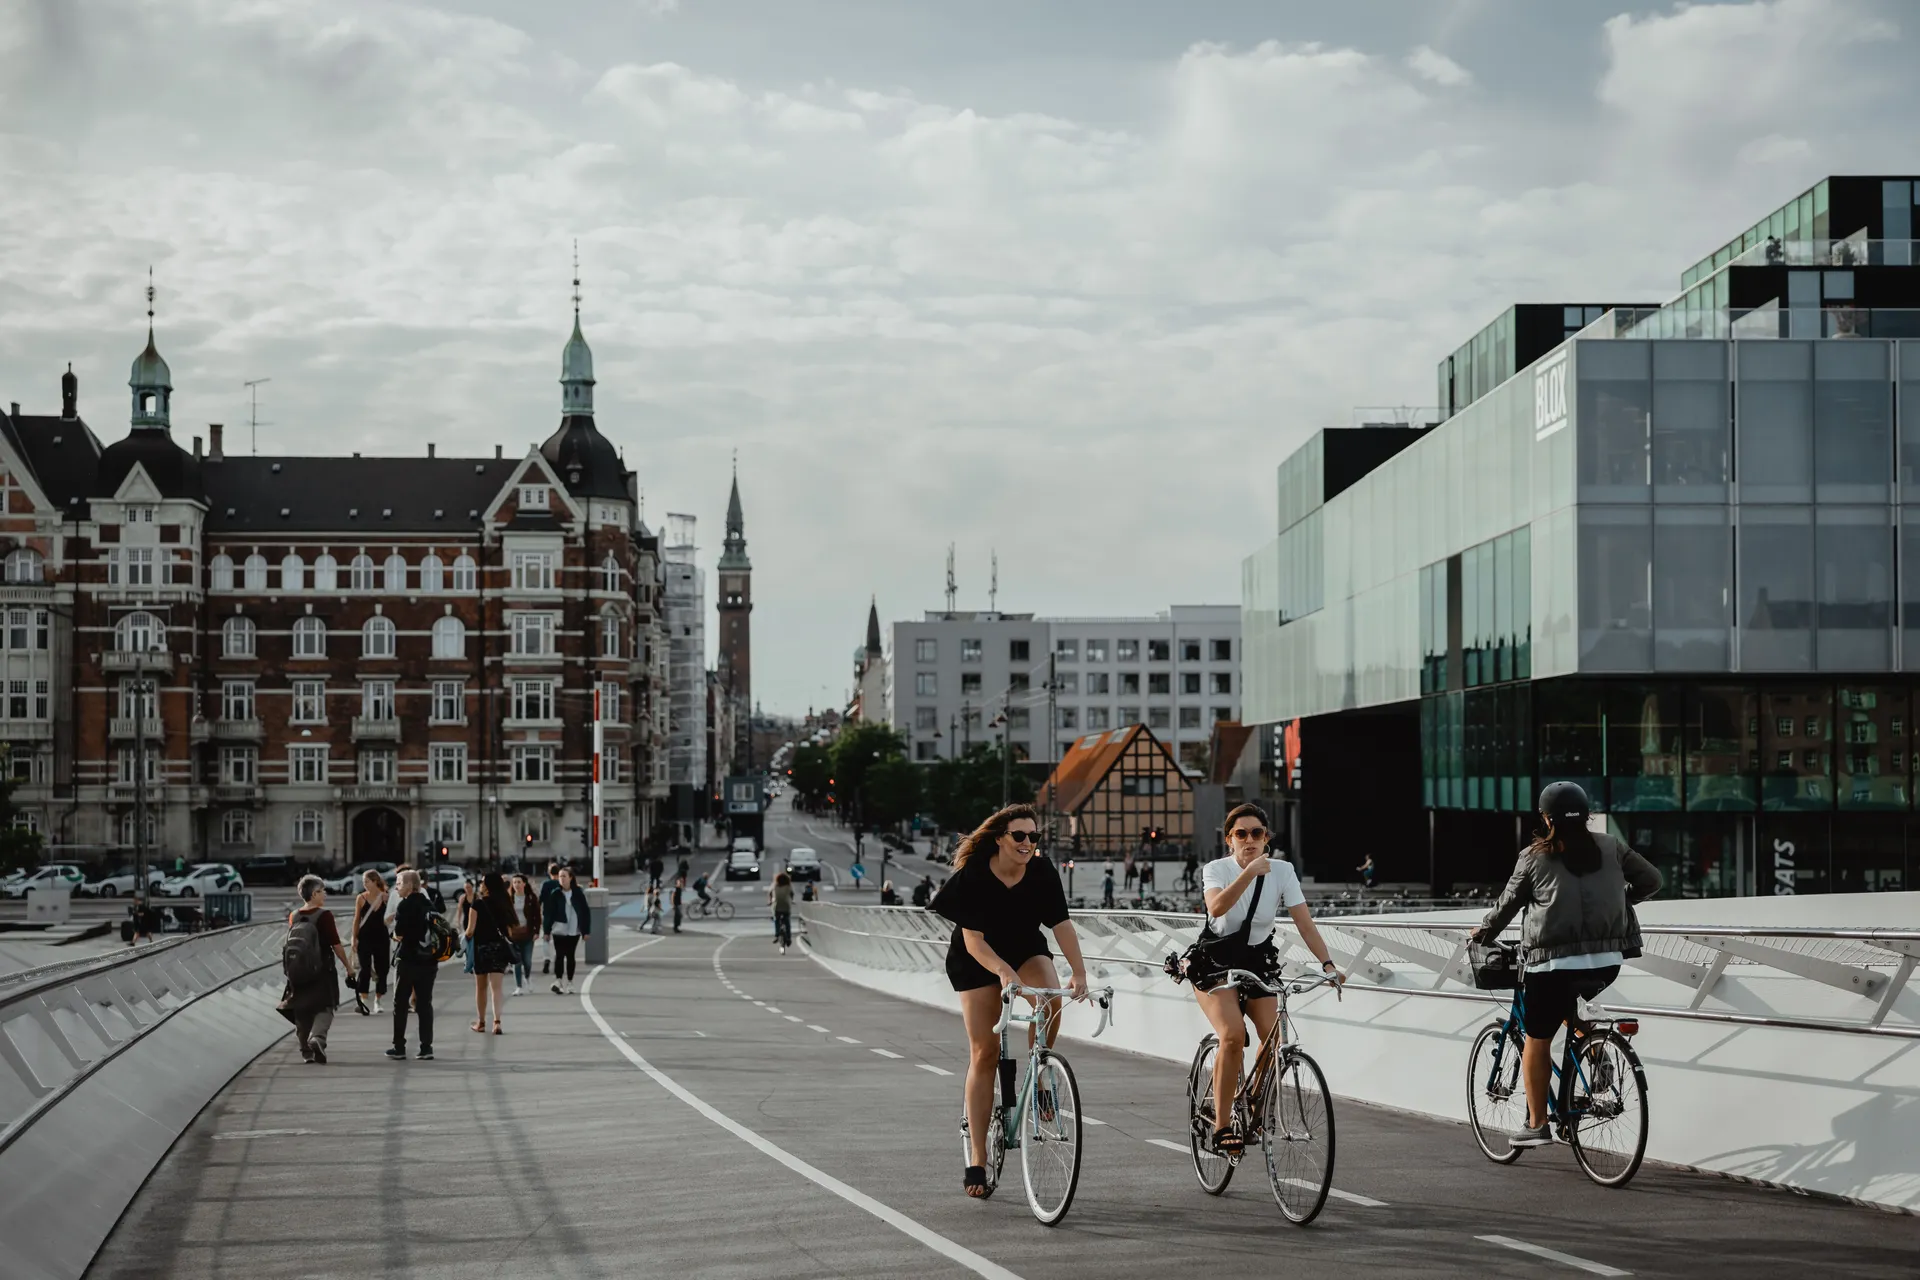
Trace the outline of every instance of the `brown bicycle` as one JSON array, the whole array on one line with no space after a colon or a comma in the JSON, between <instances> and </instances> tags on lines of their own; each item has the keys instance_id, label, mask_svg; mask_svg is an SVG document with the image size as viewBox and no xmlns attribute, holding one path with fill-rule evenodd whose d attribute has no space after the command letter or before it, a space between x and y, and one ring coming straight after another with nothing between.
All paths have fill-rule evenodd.
<instances>
[{"instance_id":1,"label":"brown bicycle","mask_svg":"<svg viewBox=\"0 0 1920 1280\"><path fill-rule=\"evenodd\" d=\"M1292 1222L1303 1226L1313 1221L1323 1207L1331 1185L1335 1148L1335 1129L1331 1097L1319 1066L1296 1043L1287 1000L1325 984L1338 985L1330 974L1270 984L1249 970L1229 969L1224 980L1244 993L1278 997L1277 1032L1262 1044L1232 1103L1232 1126L1245 1137L1248 1151L1257 1143L1263 1153L1273 1196L1282 1213ZM1189 1074L1190 1148L1200 1186L1212 1196L1224 1193L1242 1157L1216 1148L1213 1085L1217 1038L1211 1031L1200 1040Z\"/></svg>"}]
</instances>

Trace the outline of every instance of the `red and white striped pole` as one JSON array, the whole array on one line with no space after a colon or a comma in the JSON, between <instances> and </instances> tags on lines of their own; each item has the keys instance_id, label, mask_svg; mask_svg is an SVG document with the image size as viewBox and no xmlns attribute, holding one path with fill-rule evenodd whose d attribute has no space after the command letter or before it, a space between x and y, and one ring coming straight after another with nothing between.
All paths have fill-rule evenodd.
<instances>
[{"instance_id":1,"label":"red and white striped pole","mask_svg":"<svg viewBox=\"0 0 1920 1280\"><path fill-rule=\"evenodd\" d=\"M602 686L596 683L593 695L593 727L590 811L588 819L592 866L592 884L597 887L603 884L605 877L604 854L601 835L603 810L602 759L604 748L604 730L602 716Z\"/></svg>"}]
</instances>

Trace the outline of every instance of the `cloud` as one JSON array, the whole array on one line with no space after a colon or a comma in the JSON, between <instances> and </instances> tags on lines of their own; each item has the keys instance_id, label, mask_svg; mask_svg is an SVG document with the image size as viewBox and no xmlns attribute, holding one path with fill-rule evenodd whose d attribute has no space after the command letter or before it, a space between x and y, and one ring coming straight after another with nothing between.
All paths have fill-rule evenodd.
<instances>
[{"instance_id":1,"label":"cloud","mask_svg":"<svg viewBox=\"0 0 1920 1280\"><path fill-rule=\"evenodd\" d=\"M1512 300L1670 293L1684 263L1827 169L1899 170L1916 91L1893 70L1910 53L1880 8L1846 6L1831 32L1798 0L1674 10L1591 28L1606 61L1599 80L1516 105L1406 31L1380 31L1375 47L1284 40L1196 43L1124 73L1087 60L1126 109L1042 109L1013 71L927 61L855 83L822 64L779 80L674 40L701 15L596 40L447 11L420 0L45 0L0 11L0 257L0 395L44 408L72 358L89 420L109 439L121 430L123 371L143 338L140 291L154 262L180 434L246 417L242 380L265 375L263 449L519 451L554 427L573 238L579 237L601 424L640 474L650 512L697 511L715 548L736 445L756 577L762 702L786 710L837 699L873 591L893 618L939 602L946 544L961 545L962 603L983 604L988 549L999 549L1003 607L1082 613L1151 611L1178 599L1237 599L1240 559L1269 536L1273 466L1314 428L1347 421L1349 405L1430 401L1433 362ZM1826 104L1805 85L1848 86Z\"/></svg>"}]
</instances>

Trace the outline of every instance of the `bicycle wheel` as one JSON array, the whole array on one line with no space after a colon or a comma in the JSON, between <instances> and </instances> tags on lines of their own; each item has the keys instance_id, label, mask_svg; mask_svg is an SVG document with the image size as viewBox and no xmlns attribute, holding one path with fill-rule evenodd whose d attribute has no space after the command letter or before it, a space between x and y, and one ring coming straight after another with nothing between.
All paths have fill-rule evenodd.
<instances>
[{"instance_id":1,"label":"bicycle wheel","mask_svg":"<svg viewBox=\"0 0 1920 1280\"><path fill-rule=\"evenodd\" d=\"M1592 1181L1602 1186L1618 1188L1630 1180L1642 1163L1648 1134L1648 1115L1644 1069L1626 1038L1611 1030L1591 1032L1576 1049L1572 1104L1571 1142L1577 1161Z\"/></svg>"},{"instance_id":2,"label":"bicycle wheel","mask_svg":"<svg viewBox=\"0 0 1920 1280\"><path fill-rule=\"evenodd\" d=\"M1217 1053L1217 1036L1209 1034L1202 1038L1190 1069L1188 1096L1189 1102L1190 1145L1196 1174L1203 1189L1214 1196L1222 1194L1230 1182L1235 1166L1233 1161L1211 1147L1215 1108L1213 1098L1214 1065Z\"/></svg>"},{"instance_id":3,"label":"bicycle wheel","mask_svg":"<svg viewBox=\"0 0 1920 1280\"><path fill-rule=\"evenodd\" d=\"M1036 1219L1045 1225L1055 1225L1065 1216L1075 1194L1081 1159L1080 1101L1073 1072L1065 1060L1049 1050L1039 1051L1020 1149L1022 1168L1030 1207Z\"/></svg>"},{"instance_id":4,"label":"bicycle wheel","mask_svg":"<svg viewBox=\"0 0 1920 1280\"><path fill-rule=\"evenodd\" d=\"M723 900L716 900L711 909L712 914L716 920L727 921L733 918L735 911L733 903Z\"/></svg>"},{"instance_id":5,"label":"bicycle wheel","mask_svg":"<svg viewBox=\"0 0 1920 1280\"><path fill-rule=\"evenodd\" d=\"M1311 1057L1301 1051L1288 1051L1266 1096L1266 1112L1261 1139L1274 1198L1285 1217L1300 1226L1312 1222L1323 1206L1330 1188L1334 1162L1335 1136L1332 1104L1322 1073Z\"/></svg>"},{"instance_id":6,"label":"bicycle wheel","mask_svg":"<svg viewBox=\"0 0 1920 1280\"><path fill-rule=\"evenodd\" d=\"M1494 1023L1482 1029L1475 1041L1470 1054L1467 1077L1467 1107L1470 1127L1478 1145L1488 1159L1502 1165L1514 1163L1524 1149L1511 1146L1512 1135L1527 1124L1527 1104L1520 1076L1522 1041L1517 1037L1507 1038L1504 1024ZM1497 1070L1494 1059L1497 1050L1499 1054Z\"/></svg>"}]
</instances>

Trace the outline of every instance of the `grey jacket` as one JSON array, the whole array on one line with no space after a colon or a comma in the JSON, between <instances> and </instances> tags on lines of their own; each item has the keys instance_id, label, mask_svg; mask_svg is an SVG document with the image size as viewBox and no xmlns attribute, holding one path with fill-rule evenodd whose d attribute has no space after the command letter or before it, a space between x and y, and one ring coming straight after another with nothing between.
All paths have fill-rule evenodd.
<instances>
[{"instance_id":1,"label":"grey jacket","mask_svg":"<svg viewBox=\"0 0 1920 1280\"><path fill-rule=\"evenodd\" d=\"M1494 907L1485 915L1480 932L1487 939L1495 936L1524 908L1530 907L1522 931L1523 963L1532 965L1563 957L1618 951L1629 957L1641 954L1640 929L1630 906L1653 896L1663 884L1661 873L1640 854L1606 833L1593 836L1601 852L1601 867L1587 875L1573 874L1557 856L1540 857L1522 849L1513 874Z\"/></svg>"}]
</instances>

